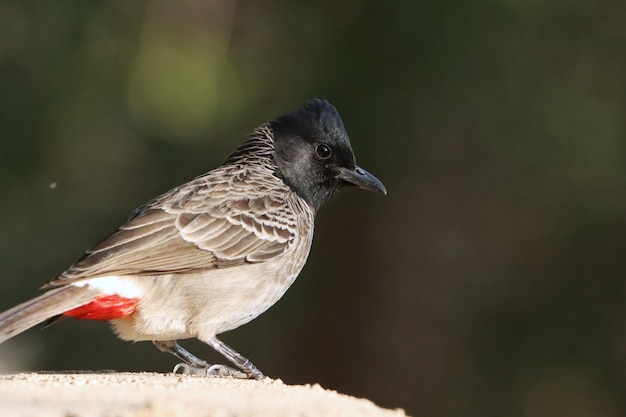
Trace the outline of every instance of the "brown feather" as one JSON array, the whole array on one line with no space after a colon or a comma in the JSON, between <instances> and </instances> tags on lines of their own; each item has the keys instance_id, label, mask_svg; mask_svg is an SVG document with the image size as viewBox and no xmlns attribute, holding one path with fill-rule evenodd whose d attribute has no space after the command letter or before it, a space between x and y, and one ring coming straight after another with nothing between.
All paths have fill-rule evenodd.
<instances>
[{"instance_id":1,"label":"brown feather","mask_svg":"<svg viewBox=\"0 0 626 417\"><path fill-rule=\"evenodd\" d=\"M79 280L112 275L150 275L181 274L216 268L223 268L254 262L265 262L284 253L293 242L297 229L296 217L303 211L310 210L303 207L300 199L278 178L266 167L261 166L254 169L244 169L237 165L225 165L174 189L137 210L128 222L89 251L63 274L47 285L52 286L64 285Z\"/></svg>"}]
</instances>

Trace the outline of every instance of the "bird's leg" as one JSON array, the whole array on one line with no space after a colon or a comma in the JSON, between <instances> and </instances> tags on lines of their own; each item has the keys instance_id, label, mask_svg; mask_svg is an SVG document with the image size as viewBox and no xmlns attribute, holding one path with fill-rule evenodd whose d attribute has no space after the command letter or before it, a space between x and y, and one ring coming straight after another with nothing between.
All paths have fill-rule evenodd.
<instances>
[{"instance_id":1,"label":"bird's leg","mask_svg":"<svg viewBox=\"0 0 626 417\"><path fill-rule=\"evenodd\" d=\"M264 378L263 373L258 370L252 363L252 362L222 342L214 336L209 339L202 341L208 344L235 365L246 374L248 378L260 380Z\"/></svg>"},{"instance_id":2,"label":"bird's leg","mask_svg":"<svg viewBox=\"0 0 626 417\"><path fill-rule=\"evenodd\" d=\"M178 345L178 342L174 341L153 341L154 344L160 351L172 354L177 357L181 360L187 365L192 367L201 368L209 368L210 364L198 358Z\"/></svg>"},{"instance_id":3,"label":"bird's leg","mask_svg":"<svg viewBox=\"0 0 626 417\"><path fill-rule=\"evenodd\" d=\"M170 341L153 341L154 344L160 351L172 354L184 362L175 366L173 370L174 373L180 372L184 374L207 376L230 377L244 379L248 378L248 375L237 370L221 365L212 365L198 358L180 346L174 339Z\"/></svg>"}]
</instances>

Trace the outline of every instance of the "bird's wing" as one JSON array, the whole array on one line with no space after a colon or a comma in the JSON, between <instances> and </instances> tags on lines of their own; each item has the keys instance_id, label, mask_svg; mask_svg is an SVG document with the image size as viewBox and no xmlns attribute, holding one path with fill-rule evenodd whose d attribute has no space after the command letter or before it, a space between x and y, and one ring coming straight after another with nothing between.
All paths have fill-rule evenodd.
<instances>
[{"instance_id":1,"label":"bird's wing","mask_svg":"<svg viewBox=\"0 0 626 417\"><path fill-rule=\"evenodd\" d=\"M73 281L101 276L118 275L157 275L175 273L186 273L214 268L224 268L241 264L266 261L283 253L294 240L298 226L295 213L286 198L281 198L281 193L251 193L238 195L218 185L209 187L190 187L176 189L136 212L125 225L91 249L62 275L48 284L53 286L66 284Z\"/></svg>"}]
</instances>

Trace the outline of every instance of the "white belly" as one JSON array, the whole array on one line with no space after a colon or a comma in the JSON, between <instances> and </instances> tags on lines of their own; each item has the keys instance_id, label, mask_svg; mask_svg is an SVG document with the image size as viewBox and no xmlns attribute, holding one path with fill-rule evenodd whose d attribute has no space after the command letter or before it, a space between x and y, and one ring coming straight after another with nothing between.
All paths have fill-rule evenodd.
<instances>
[{"instance_id":1,"label":"white belly","mask_svg":"<svg viewBox=\"0 0 626 417\"><path fill-rule=\"evenodd\" d=\"M309 246L298 263L294 265L275 262L268 262L240 265L233 268L214 269L202 274L187 274L150 277L131 277L134 284L141 287L143 295L135 313L130 316L112 321L113 329L123 340L171 340L195 337L204 340L223 332L234 329L250 321L270 308L289 288L304 265Z\"/></svg>"}]
</instances>

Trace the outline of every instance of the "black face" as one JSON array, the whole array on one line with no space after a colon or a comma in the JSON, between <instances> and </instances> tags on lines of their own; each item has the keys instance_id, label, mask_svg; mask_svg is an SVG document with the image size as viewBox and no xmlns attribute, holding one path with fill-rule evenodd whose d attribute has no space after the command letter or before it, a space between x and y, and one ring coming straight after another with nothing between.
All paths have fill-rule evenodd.
<instances>
[{"instance_id":1,"label":"black face","mask_svg":"<svg viewBox=\"0 0 626 417\"><path fill-rule=\"evenodd\" d=\"M386 193L383 184L370 174L356 166L355 159L346 130L336 108L324 100L315 99L308 102L304 107L277 119L270 124L274 135L275 158L278 166L277 174L302 197L306 199L316 210L339 189L346 185L354 185L370 190Z\"/></svg>"}]
</instances>

